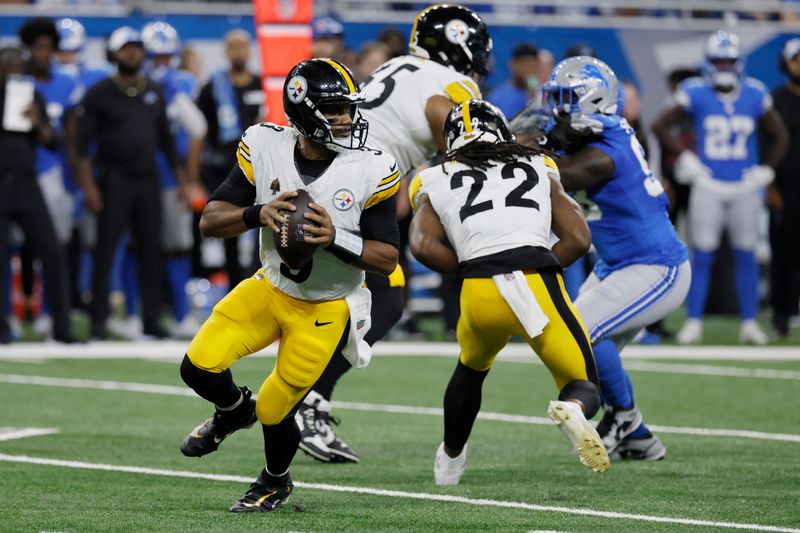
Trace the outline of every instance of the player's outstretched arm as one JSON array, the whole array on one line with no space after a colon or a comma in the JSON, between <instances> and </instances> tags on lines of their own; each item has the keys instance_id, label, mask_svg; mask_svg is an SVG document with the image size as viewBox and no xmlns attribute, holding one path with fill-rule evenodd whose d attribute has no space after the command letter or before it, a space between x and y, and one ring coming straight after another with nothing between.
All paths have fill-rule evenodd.
<instances>
[{"instance_id":1,"label":"player's outstretched arm","mask_svg":"<svg viewBox=\"0 0 800 533\"><path fill-rule=\"evenodd\" d=\"M591 234L580 205L566 194L560 182L556 178L551 178L551 189L550 193L552 209L552 231L559 237L559 241L553 246L552 251L558 258L563 267L569 266L586 253L591 245Z\"/></svg>"},{"instance_id":2,"label":"player's outstretched arm","mask_svg":"<svg viewBox=\"0 0 800 533\"><path fill-rule=\"evenodd\" d=\"M422 194L417 200L416 212L411 222L409 234L410 247L413 255L425 266L444 275L456 276L458 268L458 259L456 253L445 244L446 234L444 228L438 215L431 204L427 194Z\"/></svg>"},{"instance_id":3,"label":"player's outstretched arm","mask_svg":"<svg viewBox=\"0 0 800 533\"><path fill-rule=\"evenodd\" d=\"M615 167L613 160L604 152L596 148L585 146L573 154L559 158L557 164L561 177L561 184L565 190L570 191L583 190L600 184L610 179L614 173Z\"/></svg>"}]
</instances>

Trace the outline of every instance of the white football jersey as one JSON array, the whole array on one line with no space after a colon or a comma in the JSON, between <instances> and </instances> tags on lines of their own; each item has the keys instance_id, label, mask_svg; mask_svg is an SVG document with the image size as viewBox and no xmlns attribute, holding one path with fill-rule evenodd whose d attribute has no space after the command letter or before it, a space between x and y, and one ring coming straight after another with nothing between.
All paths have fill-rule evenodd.
<instances>
[{"instance_id":1,"label":"white football jersey","mask_svg":"<svg viewBox=\"0 0 800 533\"><path fill-rule=\"evenodd\" d=\"M429 159L436 153L437 147L425 113L427 101L434 95L441 95L449 98L455 103L481 98L480 90L472 79L448 67L427 59L407 55L391 59L376 69L361 88L367 102L360 104L358 108L369 123L368 145L385 150L395 157L403 174Z\"/></svg>"},{"instance_id":2,"label":"white football jersey","mask_svg":"<svg viewBox=\"0 0 800 533\"><path fill-rule=\"evenodd\" d=\"M550 175L559 176L555 163L548 156L537 156L507 164L497 163L485 171L469 167L461 163L451 161L425 169L412 180L409 193L414 206L419 195L427 194L444 227L449 240L456 252L460 263L509 250L529 246L551 249L550 238L552 210L550 196Z\"/></svg>"},{"instance_id":3,"label":"white football jersey","mask_svg":"<svg viewBox=\"0 0 800 533\"><path fill-rule=\"evenodd\" d=\"M256 186L256 204L267 204L280 192L306 189L317 204L325 208L337 228L360 234L360 217L364 210L392 197L399 189L400 175L395 160L387 154L366 148L338 153L328 168L316 179L306 186L302 180L295 164L294 151L299 133L292 128L279 126L269 123L261 123L247 129L237 149L237 158L240 167L249 180ZM324 249L318 249L309 263L298 271L292 271L283 263L274 245L272 231L268 226L260 229L260 257L265 271L272 285L289 296L304 300L331 300L345 297L364 283L364 270L358 266L346 263Z\"/></svg>"}]
</instances>

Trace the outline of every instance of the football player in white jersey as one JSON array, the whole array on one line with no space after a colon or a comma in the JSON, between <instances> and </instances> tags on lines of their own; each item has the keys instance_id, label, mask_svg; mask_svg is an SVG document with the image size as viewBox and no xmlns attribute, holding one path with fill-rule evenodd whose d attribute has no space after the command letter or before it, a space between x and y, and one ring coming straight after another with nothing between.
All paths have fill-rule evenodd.
<instances>
[{"instance_id":1,"label":"football player in white jersey","mask_svg":"<svg viewBox=\"0 0 800 533\"><path fill-rule=\"evenodd\" d=\"M394 195L400 186L394 158L365 146L368 125L357 110L363 98L348 68L331 59L314 59L295 65L284 84L284 107L292 129L264 122L247 129L237 150L238 165L211 197L199 225L205 236L232 237L260 226L262 268L251 278L243 281L217 305L188 348L180 370L184 380L198 395L217 406L213 417L198 425L180 445L186 456L201 456L215 451L223 439L236 430L261 422L267 464L245 495L229 509L234 512L270 512L289 498L293 487L288 469L301 438L293 413L338 350L342 350L353 366L366 366L371 352L362 337L369 328L370 295L363 287L365 269L388 275L396 268L399 242ZM297 271L284 265L275 247L272 236L284 219L279 210L295 210L290 200L299 188L307 191L314 200L305 216L310 222L302 227L305 242L319 246L311 258ZM242 357L265 348L280 337L280 345L274 369L262 384L256 401L249 390L235 386L229 367Z\"/></svg>"},{"instance_id":2,"label":"football player in white jersey","mask_svg":"<svg viewBox=\"0 0 800 533\"><path fill-rule=\"evenodd\" d=\"M474 11L458 5L433 5L423 10L416 16L409 41L409 54L389 60L374 71L364 84L363 91L366 101L359 107L370 128L369 141L371 146L387 152L396 158L401 177L433 157L437 151L445 151L445 145L442 133L445 118L454 105L481 96L475 79L488 74L492 45L486 25ZM318 460L326 462L357 462L358 458L354 451L336 435L330 425L331 396L336 382L350 367L337 356L307 398L297 415L297 421L301 428L301 449ZM372 319L372 328L365 340L371 344L380 340L401 317L403 309L402 285L406 284L400 267L390 277L367 273L367 285L382 305L374 308Z\"/></svg>"},{"instance_id":3,"label":"football player in white jersey","mask_svg":"<svg viewBox=\"0 0 800 533\"><path fill-rule=\"evenodd\" d=\"M587 251L592 240L579 206L563 192L556 163L541 150L516 144L503 113L485 101L469 101L453 108L444 125L447 151L445 162L420 172L409 188L416 211L410 233L412 253L425 265L445 275L464 278L457 334L461 354L444 396L445 425L444 440L435 452L434 475L437 485L456 485L465 471L468 438L480 407L482 385L497 355L513 335L524 338L547 366L560 392L558 400L550 402L548 414L573 444L581 461L595 471L606 472L610 461L599 435L587 419L595 415L600 404L596 366L587 332L564 287L560 271ZM561 239L550 247L550 229Z\"/></svg>"}]
</instances>

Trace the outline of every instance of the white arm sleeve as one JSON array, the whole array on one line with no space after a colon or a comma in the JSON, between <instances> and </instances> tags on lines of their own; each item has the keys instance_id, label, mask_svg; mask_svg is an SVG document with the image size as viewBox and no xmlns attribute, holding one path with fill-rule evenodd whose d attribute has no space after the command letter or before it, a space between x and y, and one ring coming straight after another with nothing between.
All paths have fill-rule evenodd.
<instances>
[{"instance_id":1,"label":"white arm sleeve","mask_svg":"<svg viewBox=\"0 0 800 533\"><path fill-rule=\"evenodd\" d=\"M193 140L204 136L207 131L207 123L205 117L196 105L187 94L181 93L175 96L173 104L177 113L177 117L182 127L186 129L189 135Z\"/></svg>"}]
</instances>

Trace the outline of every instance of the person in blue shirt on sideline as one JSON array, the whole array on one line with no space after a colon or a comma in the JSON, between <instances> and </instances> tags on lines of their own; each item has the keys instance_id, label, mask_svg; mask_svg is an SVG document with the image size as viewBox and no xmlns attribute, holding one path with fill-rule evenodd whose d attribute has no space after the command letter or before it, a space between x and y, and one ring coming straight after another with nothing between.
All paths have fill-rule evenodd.
<instances>
[{"instance_id":1,"label":"person in blue shirt on sideline","mask_svg":"<svg viewBox=\"0 0 800 533\"><path fill-rule=\"evenodd\" d=\"M487 100L494 104L502 111L504 115L510 118L525 108L529 101L538 96L539 81L537 77L538 67L538 49L530 43L521 43L513 51L509 63L510 77L506 82L492 90L488 95Z\"/></svg>"},{"instance_id":2,"label":"person in blue shirt on sideline","mask_svg":"<svg viewBox=\"0 0 800 533\"><path fill-rule=\"evenodd\" d=\"M20 39L30 54L27 66L28 73L34 78L35 89L45 99L47 118L60 140L65 137L65 119L68 114L72 113L82 94L79 83L75 77L54 67L53 59L59 45L59 35L53 19L38 17L27 20L19 29ZM69 190L65 165L66 157L62 143L52 149L39 145L36 152L36 166L37 178L56 231L56 236L60 245L65 246L71 240L75 226L75 199ZM51 320L49 307L46 303L41 313L34 322L34 331L38 334L47 335L51 329ZM44 286L45 291L53 289Z\"/></svg>"},{"instance_id":3,"label":"person in blue shirt on sideline","mask_svg":"<svg viewBox=\"0 0 800 533\"><path fill-rule=\"evenodd\" d=\"M584 205L589 208L587 218L598 257L594 270L582 286L575 304L588 330L597 364L605 413L597 428L611 458L657 460L666 456L666 446L642 423L642 415L634 401L632 384L621 363L620 352L644 327L666 316L681 305L689 289L691 274L686 246L679 239L667 214L668 202L660 182L655 178L644 157L644 150L627 121L619 115L619 94L617 77L605 63L593 57L579 56L566 59L557 65L543 88L543 104L548 119L547 138L549 146L563 154L556 162L566 191L585 191Z\"/></svg>"},{"instance_id":4,"label":"person in blue shirt on sideline","mask_svg":"<svg viewBox=\"0 0 800 533\"><path fill-rule=\"evenodd\" d=\"M702 341L702 322L716 250L719 246L723 229L727 228L734 256L741 321L739 338L741 343L764 345L768 339L757 323L759 274L755 251L758 238L759 218L763 210L763 189L774 180L775 169L781 162L788 148L788 134L781 118L773 108L772 98L765 86L757 80L744 76L738 36L720 31L710 37L707 46L703 77L688 79L681 84L674 95L676 105L662 112L652 126L665 150L678 156L675 165L675 180L692 185L689 206L689 233L693 251L692 256L693 280L688 299L688 318L676 338L683 345ZM696 138L694 151L685 148L668 134L672 126L679 123L687 114L693 119ZM759 130L768 135L770 148L762 159L759 153Z\"/></svg>"},{"instance_id":5,"label":"person in blue shirt on sideline","mask_svg":"<svg viewBox=\"0 0 800 533\"><path fill-rule=\"evenodd\" d=\"M199 321L189 313L189 305L186 287L192 274L191 251L194 243L192 227L193 213L188 204L192 196L200 192L199 179L202 144L207 128L206 120L194 102L197 90L197 81L191 73L179 69L181 44L177 31L166 22L151 22L144 26L141 33L146 55L145 70L149 78L162 86L167 106L167 114L179 159L184 163L190 183L194 184L194 190L182 190L179 181L163 152L157 154L158 172L162 187L162 246L165 256L165 271L170 291L173 317L172 335L181 338L191 338L199 328ZM139 300L135 265L129 264L123 267L123 284L125 288L129 317L139 318L135 303ZM126 264L136 259L130 252L125 259ZM132 329L129 323L126 328Z\"/></svg>"}]
</instances>

